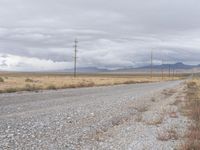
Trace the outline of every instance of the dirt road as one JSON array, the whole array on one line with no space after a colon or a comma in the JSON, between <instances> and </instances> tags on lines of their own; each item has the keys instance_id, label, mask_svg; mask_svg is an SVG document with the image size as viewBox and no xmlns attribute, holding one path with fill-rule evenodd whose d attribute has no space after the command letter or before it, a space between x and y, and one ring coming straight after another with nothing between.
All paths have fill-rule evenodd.
<instances>
[{"instance_id":1,"label":"dirt road","mask_svg":"<svg viewBox=\"0 0 200 150\"><path fill-rule=\"evenodd\" d=\"M172 109L178 116L178 106L172 106L171 103L175 102L177 97L183 97L182 92L184 90L182 81L171 81L167 82L151 83L145 84L123 85L104 87L84 88L76 89L72 89L53 91L45 91L36 93L26 92L11 94L0 94L0 149L86 149L165 149L174 148L179 141L175 137L167 140L163 143L162 138L159 142L160 129L164 126L169 125L173 122L184 129L187 119L182 116L171 118L163 113L163 108L169 107L168 111ZM176 90L170 93L170 89Z\"/></svg>"}]
</instances>

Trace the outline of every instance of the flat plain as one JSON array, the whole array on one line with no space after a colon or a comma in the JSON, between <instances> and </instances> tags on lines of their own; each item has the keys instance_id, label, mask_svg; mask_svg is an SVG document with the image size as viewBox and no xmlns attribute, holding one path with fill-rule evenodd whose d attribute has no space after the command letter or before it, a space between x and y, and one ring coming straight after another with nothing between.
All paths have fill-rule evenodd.
<instances>
[{"instance_id":1,"label":"flat plain","mask_svg":"<svg viewBox=\"0 0 200 150\"><path fill-rule=\"evenodd\" d=\"M61 73L22 73L2 72L0 75L1 80L0 81L0 93L9 93L21 91L33 91L51 89L53 90L58 89L74 88L81 87L105 86L111 85L126 84L142 83L155 82L171 80L175 80L184 78L185 76L184 74L180 74L173 77L169 77L166 73L163 78L162 78L160 74L156 74L152 77L148 74L116 74L118 75L110 74L83 74L79 75L75 78L74 79L73 75Z\"/></svg>"}]
</instances>

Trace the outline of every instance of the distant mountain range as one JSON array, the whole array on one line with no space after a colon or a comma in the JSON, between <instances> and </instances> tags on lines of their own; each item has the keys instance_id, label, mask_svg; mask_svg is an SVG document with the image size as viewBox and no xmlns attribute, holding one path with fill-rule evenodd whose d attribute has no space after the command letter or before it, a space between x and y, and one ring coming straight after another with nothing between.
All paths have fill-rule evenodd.
<instances>
[{"instance_id":1,"label":"distant mountain range","mask_svg":"<svg viewBox=\"0 0 200 150\"><path fill-rule=\"evenodd\" d=\"M175 69L190 69L198 67L200 67L200 65L188 65L181 62L180 62L173 64L169 64L157 65L153 65L152 69L153 68L154 69L163 69L161 68L165 69L169 69L169 67ZM152 67L150 65L148 66L146 66L138 68L136 69L149 69Z\"/></svg>"},{"instance_id":2,"label":"distant mountain range","mask_svg":"<svg viewBox=\"0 0 200 150\"><path fill-rule=\"evenodd\" d=\"M100 68L96 67L87 67L77 68L77 72L80 73L115 73L123 73L121 74L128 73L146 73L150 71L151 69L151 65L147 65L149 66L135 67L137 68L131 67L130 67L118 69L113 70ZM172 64L154 65L152 67L153 71L156 72L160 72L162 68L164 71L168 71L170 66L171 71L173 69L177 72L181 72L190 73L194 71L195 72L200 72L200 64L198 65L191 65L185 64L181 62L177 62L179 63ZM73 73L74 71L74 69L67 69L63 70L54 70L44 71L46 72L63 73ZM0 70L0 72L4 72L4 70ZM40 71L39 71L37 72L42 72Z\"/></svg>"},{"instance_id":3,"label":"distant mountain range","mask_svg":"<svg viewBox=\"0 0 200 150\"><path fill-rule=\"evenodd\" d=\"M82 68L77 68L77 72L82 73L96 73L103 72L107 72L110 70L106 69L103 69L95 67L84 67ZM64 70L64 72L72 72L75 70L73 69L68 69Z\"/></svg>"},{"instance_id":4,"label":"distant mountain range","mask_svg":"<svg viewBox=\"0 0 200 150\"><path fill-rule=\"evenodd\" d=\"M111 72L142 72L147 71L151 69L151 65L147 65L149 66L146 66L134 68L128 67L130 68L124 68L115 70L103 69L95 67L89 67L79 68L76 70L80 73L95 73L106 72L104 73ZM171 69L180 70L184 70L188 71L194 68L200 70L200 65L188 65L181 62L177 62L179 63L171 64L155 65L152 66L152 69L155 70L161 70L163 68L164 70L168 70L170 66ZM63 71L65 72L73 72L73 69L67 69L65 70Z\"/></svg>"}]
</instances>

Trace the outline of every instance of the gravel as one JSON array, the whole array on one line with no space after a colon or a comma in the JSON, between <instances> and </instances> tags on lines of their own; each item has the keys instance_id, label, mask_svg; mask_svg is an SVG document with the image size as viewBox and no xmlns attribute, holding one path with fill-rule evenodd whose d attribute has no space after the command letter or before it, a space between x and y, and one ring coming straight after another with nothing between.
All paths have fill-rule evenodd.
<instances>
[{"instance_id":1,"label":"gravel","mask_svg":"<svg viewBox=\"0 0 200 150\"><path fill-rule=\"evenodd\" d=\"M0 149L48 149L52 150L59 149L68 149L72 150L79 149L132 149L136 150L145 149L173 149L181 141L170 139L164 142L157 139L158 133L164 131L167 127L172 125L178 128L180 123L183 130L178 132L182 133L187 123L187 119L179 114L178 118L171 118L166 115L162 116L165 106L170 110L171 107L177 107L176 111L178 111L178 106L173 106L171 105L177 95L180 95L183 88L182 81L170 81L168 82L151 83L145 84L122 85L103 87L72 89L53 91L42 91L37 93L33 92L24 92L9 94L0 94ZM178 88L181 89L171 96L165 97L167 96L160 93L165 89L174 88ZM139 111L138 107L145 105L147 108L142 111ZM158 124L153 124L160 118L164 119ZM151 100L153 96L154 101ZM152 116L153 120L150 119ZM139 115L141 119L138 118Z\"/></svg>"}]
</instances>

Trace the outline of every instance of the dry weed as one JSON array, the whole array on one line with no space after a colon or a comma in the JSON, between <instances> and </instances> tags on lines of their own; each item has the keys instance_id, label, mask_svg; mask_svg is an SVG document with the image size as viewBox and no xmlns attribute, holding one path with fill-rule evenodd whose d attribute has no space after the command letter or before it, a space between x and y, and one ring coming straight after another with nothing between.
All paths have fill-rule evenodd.
<instances>
[{"instance_id":1,"label":"dry weed","mask_svg":"<svg viewBox=\"0 0 200 150\"><path fill-rule=\"evenodd\" d=\"M158 133L157 138L157 140L162 141L174 140L178 140L178 135L175 129L171 128L167 130L162 132Z\"/></svg>"},{"instance_id":2,"label":"dry weed","mask_svg":"<svg viewBox=\"0 0 200 150\"><path fill-rule=\"evenodd\" d=\"M200 148L200 104L199 89L200 85L199 78L198 80L187 83L187 89L188 87L187 94L187 99L188 99L187 103L186 108L185 107L188 116L192 119L193 123L188 129L188 133L186 135L186 139L187 139L184 144L179 148L182 150L199 150Z\"/></svg>"}]
</instances>

